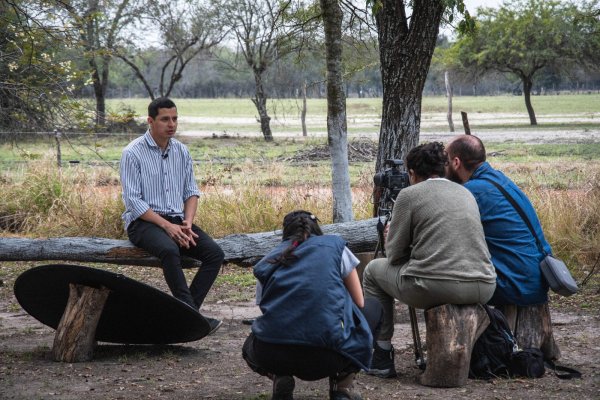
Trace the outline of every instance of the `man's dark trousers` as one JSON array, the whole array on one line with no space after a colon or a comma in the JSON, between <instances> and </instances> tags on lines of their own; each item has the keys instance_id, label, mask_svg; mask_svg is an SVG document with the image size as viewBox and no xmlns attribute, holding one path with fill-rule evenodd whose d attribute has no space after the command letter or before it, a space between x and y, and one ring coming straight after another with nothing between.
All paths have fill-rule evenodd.
<instances>
[{"instance_id":1,"label":"man's dark trousers","mask_svg":"<svg viewBox=\"0 0 600 400\"><path fill-rule=\"evenodd\" d=\"M137 219L129 225L127 232L130 242L160 259L165 280L173 296L183 301L195 309L199 309L218 274L224 259L224 253L217 243L207 234L194 224L191 230L199 236L193 240L197 243L188 249L181 247L160 227L152 223ZM182 269L181 259L184 255L201 261L202 264L188 288L185 276ZM168 221L180 225L182 224L182 217L161 216Z\"/></svg>"}]
</instances>

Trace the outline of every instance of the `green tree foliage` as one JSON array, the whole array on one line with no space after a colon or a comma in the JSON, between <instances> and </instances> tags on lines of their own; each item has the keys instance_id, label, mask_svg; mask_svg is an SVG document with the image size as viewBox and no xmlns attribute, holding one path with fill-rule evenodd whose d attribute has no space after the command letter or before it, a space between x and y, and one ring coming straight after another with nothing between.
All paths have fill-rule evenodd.
<instances>
[{"instance_id":1,"label":"green tree foliage","mask_svg":"<svg viewBox=\"0 0 600 400\"><path fill-rule=\"evenodd\" d=\"M537 121L531 102L531 96L535 78L541 71L550 69L568 74L576 65L587 62L589 66L598 65L598 53L600 49L598 45L598 15L594 15L593 10L597 10L598 0L587 2L582 10L574 3L549 0L507 0L499 9L483 8L479 10L477 27L472 35L461 35L452 50L463 67L475 69L484 74L490 71L512 74L522 82L523 93L531 125L536 125Z\"/></svg>"},{"instance_id":2,"label":"green tree foliage","mask_svg":"<svg viewBox=\"0 0 600 400\"><path fill-rule=\"evenodd\" d=\"M71 90L75 89L73 83L78 77L78 72L74 70L72 62L59 50L73 43L73 32L56 24L50 13L54 2L44 2L21 0L0 0L0 130L11 132L62 129L69 125L71 112L77 107L77 103L68 101Z\"/></svg>"}]
</instances>

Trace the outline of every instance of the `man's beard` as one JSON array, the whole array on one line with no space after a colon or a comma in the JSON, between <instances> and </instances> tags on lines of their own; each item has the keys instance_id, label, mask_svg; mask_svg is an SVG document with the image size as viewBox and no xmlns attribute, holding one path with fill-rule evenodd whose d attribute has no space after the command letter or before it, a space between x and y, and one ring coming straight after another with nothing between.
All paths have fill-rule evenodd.
<instances>
[{"instance_id":1,"label":"man's beard","mask_svg":"<svg viewBox=\"0 0 600 400\"><path fill-rule=\"evenodd\" d=\"M456 172L451 166L448 166L446 169L446 178L454 182L461 184L463 184L462 180Z\"/></svg>"}]
</instances>

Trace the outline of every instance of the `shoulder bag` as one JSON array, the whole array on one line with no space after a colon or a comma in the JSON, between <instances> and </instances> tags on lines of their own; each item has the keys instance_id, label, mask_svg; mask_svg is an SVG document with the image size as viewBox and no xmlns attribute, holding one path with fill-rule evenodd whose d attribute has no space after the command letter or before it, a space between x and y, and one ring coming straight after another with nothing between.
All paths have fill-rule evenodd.
<instances>
[{"instance_id":1,"label":"shoulder bag","mask_svg":"<svg viewBox=\"0 0 600 400\"><path fill-rule=\"evenodd\" d=\"M506 198L519 214L528 227L535 239L540 252L544 254L544 258L540 263L540 268L544 277L552 290L559 295L570 296L578 291L577 285L570 272L564 262L545 252L543 246L536 233L530 221L522 209L514 199L502 186L488 178L478 178L491 182Z\"/></svg>"}]
</instances>

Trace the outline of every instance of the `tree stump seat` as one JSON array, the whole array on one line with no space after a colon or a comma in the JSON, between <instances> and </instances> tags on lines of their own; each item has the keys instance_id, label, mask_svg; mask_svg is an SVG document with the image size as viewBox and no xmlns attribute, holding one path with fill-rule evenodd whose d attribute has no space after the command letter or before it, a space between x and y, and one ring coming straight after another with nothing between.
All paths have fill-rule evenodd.
<instances>
[{"instance_id":1,"label":"tree stump seat","mask_svg":"<svg viewBox=\"0 0 600 400\"><path fill-rule=\"evenodd\" d=\"M466 385L468 379L471 354L475 342L489 324L489 318L484 308L480 304L462 305L446 304L431 308L425 311L427 357L426 368L424 372L420 377L420 383L426 386L437 387L458 387Z\"/></svg>"},{"instance_id":2,"label":"tree stump seat","mask_svg":"<svg viewBox=\"0 0 600 400\"><path fill-rule=\"evenodd\" d=\"M536 348L541 350L544 355L544 360L558 360L560 357L560 350L554 339L548 302L543 304L526 306L509 305L497 306L496 308L503 312L507 320L520 348Z\"/></svg>"},{"instance_id":3,"label":"tree stump seat","mask_svg":"<svg viewBox=\"0 0 600 400\"><path fill-rule=\"evenodd\" d=\"M88 361L92 359L95 346L97 341L126 344L167 344L188 342L198 340L207 335L211 329L208 321L196 310L165 292L122 275L103 270L83 266L59 264L35 267L24 272L15 281L14 290L15 296L22 308L39 321L56 330L52 352L55 361L72 362Z\"/></svg>"}]
</instances>

